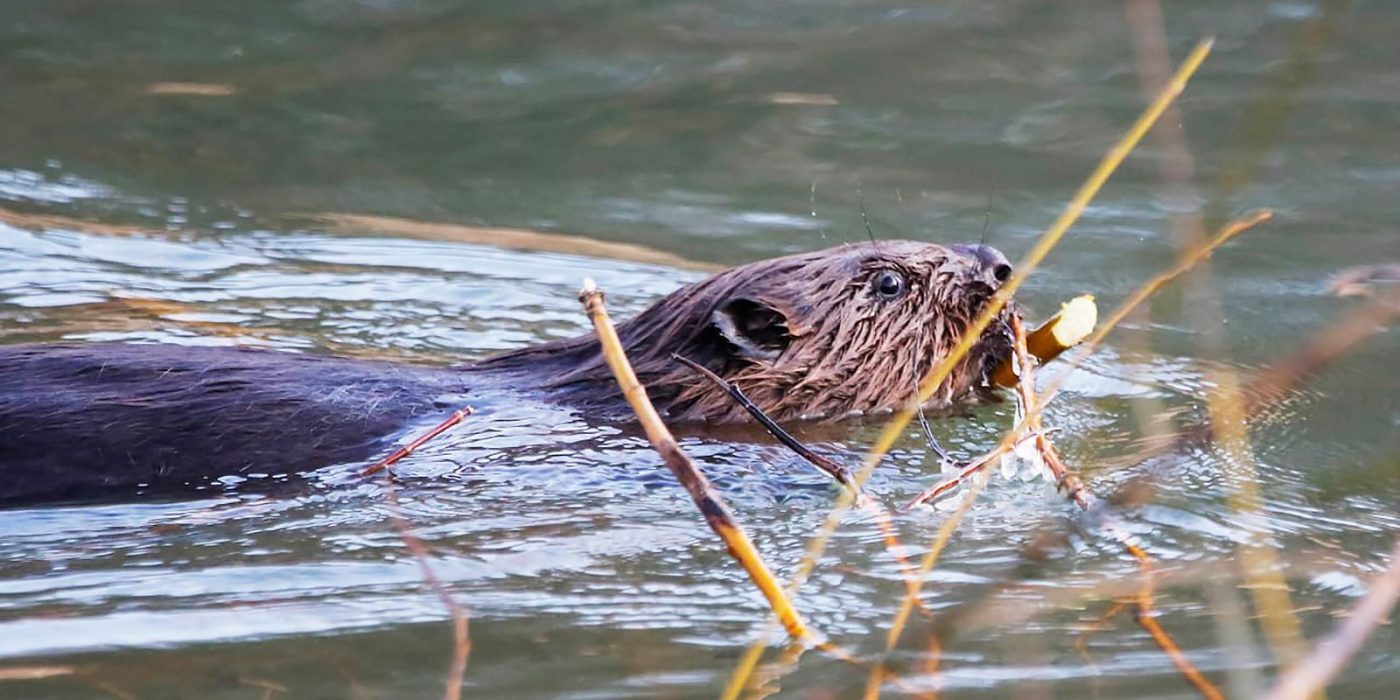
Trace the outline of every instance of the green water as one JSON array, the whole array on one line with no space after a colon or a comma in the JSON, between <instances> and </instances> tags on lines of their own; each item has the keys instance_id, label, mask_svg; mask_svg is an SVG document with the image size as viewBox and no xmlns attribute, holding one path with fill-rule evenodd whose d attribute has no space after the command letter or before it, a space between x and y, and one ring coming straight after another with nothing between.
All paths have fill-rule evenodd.
<instances>
[{"instance_id":1,"label":"green water","mask_svg":"<svg viewBox=\"0 0 1400 700\"><path fill-rule=\"evenodd\" d=\"M1115 3L530 3L370 2L118 3L74 1L0 3L0 343L70 338L255 345L448 364L584 328L573 294L583 276L597 277L622 315L703 273L655 264L497 248L388 228L328 229L310 215L329 212L562 233L644 246L700 263L729 264L863 240L862 202L877 236L957 243L982 237L1019 259L1145 103L1136 51L1162 30ZM1323 636L1384 566L1400 521L1400 415L1394 330L1369 339L1253 430L1264 517L1247 521L1230 506L1229 460L1207 447L1124 469L1152 413L1202 414L1212 367L1252 372L1295 348L1360 303L1328 294L1328 279L1349 266L1400 260L1400 4L1240 2L1169 5L1165 47L1177 62L1203 34L1217 36L1215 50L1180 102L1179 122L1193 166L1185 201L1162 180L1180 154L1153 137L1135 152L1019 296L1040 317L1073 295L1092 291L1106 310L1174 259L1173 215L1204 207L1211 218L1268 206L1277 216L1215 255L1210 276L1164 293L1073 377L1048 417L1064 455L1097 492L1149 472L1159 476L1155 499L1127 514L1127 527L1175 578L1159 586L1159 620L1201 670L1235 697L1258 695L1278 671L1242 580L1237 545L1260 528L1277 544L1304 635ZM452 634L445 611L394 532L380 487L327 479L295 494L228 488L206 498L0 511L0 670L51 666L63 673L44 680L0 680L2 698L255 697L399 698L441 696ZM433 551L433 567L471 614L470 697L715 697L764 621L764 604L642 442L561 408L526 403L501 409L435 441L405 466L404 514ZM915 624L890 660L902 681L887 696L938 685L948 697L1192 697L1194 693L1141 629L1121 616L1076 648L1074 639L1109 607L1103 595L1055 596L1058 590L1131 576L1135 565L1044 482L996 478L973 508L923 589L944 644L940 677L919 672L931 626ZM834 497L817 473L766 440L685 439L781 576L791 574ZM904 586L874 522L849 515L797 601L813 626L861 656L878 654ZM1337 681L1331 698L1391 698L1400 678L1400 635L1383 626ZM785 697L858 697L866 671L814 650L775 681ZM936 460L911 436L873 477L871 493L895 506L938 478ZM935 423L944 445L965 456L990 446L1013 419L1009 403ZM875 422L809 435L815 447L854 464L878 431ZM921 554L948 512L922 508L894 519L910 554ZM1023 551L1039 532L1068 535L1069 547L1034 565ZM1211 288L1222 311L1193 320ZM975 609L1007 615L977 623Z\"/></svg>"}]
</instances>

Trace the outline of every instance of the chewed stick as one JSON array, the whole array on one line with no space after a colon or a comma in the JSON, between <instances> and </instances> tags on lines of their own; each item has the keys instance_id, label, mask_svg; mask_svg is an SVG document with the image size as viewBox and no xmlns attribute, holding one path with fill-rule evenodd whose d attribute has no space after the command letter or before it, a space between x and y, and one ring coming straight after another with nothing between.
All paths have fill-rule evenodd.
<instances>
[{"instance_id":1,"label":"chewed stick","mask_svg":"<svg viewBox=\"0 0 1400 700\"><path fill-rule=\"evenodd\" d=\"M1027 335L1027 351L1042 364L1046 363L1085 340L1094 329L1097 322L1097 309L1093 295L1082 295L1063 304L1060 310L1038 328ZM998 386L1013 388L1018 384L1018 375L1014 367L1014 358L1009 358L992 374L992 381Z\"/></svg>"},{"instance_id":2,"label":"chewed stick","mask_svg":"<svg viewBox=\"0 0 1400 700\"><path fill-rule=\"evenodd\" d=\"M597 333L604 358L615 377L624 397L632 408L652 445L668 468L687 491L710 527L721 539L760 590L790 636L798 641L815 641L815 635L806 625L752 542L737 522L731 511L690 458L679 446L655 409L630 364L605 307L603 293L590 278L580 291L579 298Z\"/></svg>"}]
</instances>

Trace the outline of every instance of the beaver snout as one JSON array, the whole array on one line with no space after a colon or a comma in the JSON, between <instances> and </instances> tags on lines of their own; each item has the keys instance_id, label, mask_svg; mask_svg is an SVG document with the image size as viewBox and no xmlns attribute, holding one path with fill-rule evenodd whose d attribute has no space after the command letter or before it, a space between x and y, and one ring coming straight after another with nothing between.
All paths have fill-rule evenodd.
<instances>
[{"instance_id":1,"label":"beaver snout","mask_svg":"<svg viewBox=\"0 0 1400 700\"><path fill-rule=\"evenodd\" d=\"M973 280L982 282L993 290L1000 288L1010 277L1013 271L1012 266L1006 256L1000 250L988 245L980 244L978 245L957 245L952 247L953 250L966 256L973 261L969 277Z\"/></svg>"}]
</instances>

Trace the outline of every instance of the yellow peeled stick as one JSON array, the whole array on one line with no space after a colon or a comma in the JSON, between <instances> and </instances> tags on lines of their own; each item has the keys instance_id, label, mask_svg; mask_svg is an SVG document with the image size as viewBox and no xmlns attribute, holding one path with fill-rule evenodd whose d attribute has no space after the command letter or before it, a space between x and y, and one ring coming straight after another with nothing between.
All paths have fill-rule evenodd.
<instances>
[{"instance_id":1,"label":"yellow peeled stick","mask_svg":"<svg viewBox=\"0 0 1400 700\"><path fill-rule=\"evenodd\" d=\"M1066 350L1082 342L1093 330L1097 322L1098 311L1093 295L1082 295L1063 304L1060 311L1027 336L1027 348L1042 364L1054 359ZM1017 382L1017 375L1011 361L1006 361L993 374L993 383L1003 387L1014 387Z\"/></svg>"}]
</instances>

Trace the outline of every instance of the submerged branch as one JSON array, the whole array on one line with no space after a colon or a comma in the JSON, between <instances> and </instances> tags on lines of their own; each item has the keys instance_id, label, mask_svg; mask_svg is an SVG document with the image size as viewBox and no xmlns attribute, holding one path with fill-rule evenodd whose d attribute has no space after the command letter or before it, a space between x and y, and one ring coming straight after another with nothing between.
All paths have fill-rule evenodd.
<instances>
[{"instance_id":1,"label":"submerged branch","mask_svg":"<svg viewBox=\"0 0 1400 700\"><path fill-rule=\"evenodd\" d=\"M430 555L426 546L412 531L409 524L402 514L397 494L391 474L386 474L384 481L385 495L389 508L389 517L400 538L419 566L421 576L439 598L449 613L453 622L453 652L443 695L443 700L460 700L464 675L471 649L469 629L469 620L466 610L458 603L442 580L437 576L429 561Z\"/></svg>"}]
</instances>

